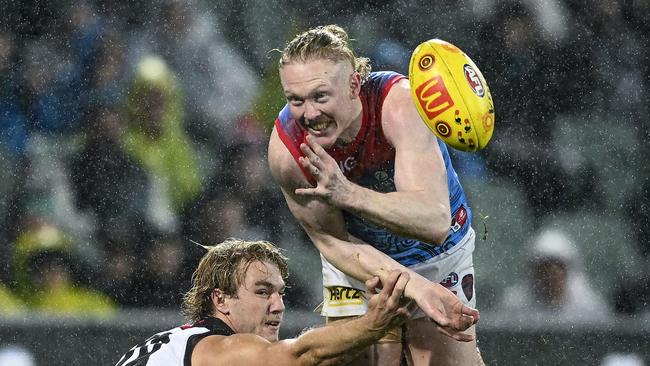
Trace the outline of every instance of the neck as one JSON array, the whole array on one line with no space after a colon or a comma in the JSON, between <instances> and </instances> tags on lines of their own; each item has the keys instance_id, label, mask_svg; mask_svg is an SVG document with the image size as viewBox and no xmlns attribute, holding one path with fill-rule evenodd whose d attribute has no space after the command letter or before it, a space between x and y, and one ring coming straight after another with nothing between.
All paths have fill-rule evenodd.
<instances>
[{"instance_id":1,"label":"neck","mask_svg":"<svg viewBox=\"0 0 650 366\"><path fill-rule=\"evenodd\" d=\"M239 333L235 327L233 323L230 319L227 314L223 314L218 312L214 314L211 315L215 318L217 318L223 321L228 327L232 329L234 333Z\"/></svg>"}]
</instances>

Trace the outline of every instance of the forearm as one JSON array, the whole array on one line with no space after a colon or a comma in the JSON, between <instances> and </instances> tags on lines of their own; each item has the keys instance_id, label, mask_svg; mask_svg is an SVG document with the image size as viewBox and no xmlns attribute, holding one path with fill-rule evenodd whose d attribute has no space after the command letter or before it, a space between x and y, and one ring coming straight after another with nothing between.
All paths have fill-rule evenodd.
<instances>
[{"instance_id":1,"label":"forearm","mask_svg":"<svg viewBox=\"0 0 650 366\"><path fill-rule=\"evenodd\" d=\"M303 334L295 340L294 351L299 361L298 365L317 365L346 364L354 359L367 347L373 344L384 335L382 329L371 329L365 316L352 320L346 320L332 323L329 325L313 329Z\"/></svg>"},{"instance_id":2,"label":"forearm","mask_svg":"<svg viewBox=\"0 0 650 366\"><path fill-rule=\"evenodd\" d=\"M381 281L385 281L391 270L398 269L409 273L410 279L403 294L407 297L418 301L418 288L425 286L432 286L433 284L425 278L402 265L384 253L355 237L349 236L348 241L344 241L335 237L307 230L308 234L323 256L332 264L347 275L358 280L363 282L372 277L379 277Z\"/></svg>"},{"instance_id":3,"label":"forearm","mask_svg":"<svg viewBox=\"0 0 650 366\"><path fill-rule=\"evenodd\" d=\"M342 209L346 210L394 233L399 235L433 244L441 244L447 236L451 221L448 196L448 192L406 191L400 191L385 193L377 192L354 184L347 199L340 203Z\"/></svg>"}]
</instances>

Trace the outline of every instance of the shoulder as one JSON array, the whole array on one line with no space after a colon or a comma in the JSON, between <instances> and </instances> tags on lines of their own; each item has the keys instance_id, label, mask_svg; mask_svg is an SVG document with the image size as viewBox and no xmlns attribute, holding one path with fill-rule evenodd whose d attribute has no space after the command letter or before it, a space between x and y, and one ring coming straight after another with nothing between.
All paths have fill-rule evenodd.
<instances>
[{"instance_id":1,"label":"shoulder","mask_svg":"<svg viewBox=\"0 0 650 366\"><path fill-rule=\"evenodd\" d=\"M274 127L271 134L268 147L268 162L270 171L276 182L284 188L296 188L300 185L302 181L306 182L298 165L291 154L278 135L277 128Z\"/></svg>"},{"instance_id":2,"label":"shoulder","mask_svg":"<svg viewBox=\"0 0 650 366\"><path fill-rule=\"evenodd\" d=\"M410 85L408 79L401 79L396 81L389 90L384 100L384 109L389 106L388 112L396 112L401 109L407 107L407 104L412 104L410 92Z\"/></svg>"},{"instance_id":3,"label":"shoulder","mask_svg":"<svg viewBox=\"0 0 650 366\"><path fill-rule=\"evenodd\" d=\"M396 147L401 141L410 144L416 144L419 142L432 146L437 145L435 136L421 119L413 102L411 95L410 85L408 79L401 79L395 83L386 96L382 109L382 127L388 141Z\"/></svg>"},{"instance_id":4,"label":"shoulder","mask_svg":"<svg viewBox=\"0 0 650 366\"><path fill-rule=\"evenodd\" d=\"M291 341L281 341L272 343L259 336L252 334L237 334L229 336L220 336L216 335L206 337L197 344L192 355L192 360L191 364L194 366L216 366L227 365L231 366L261 364L273 358L274 363L290 365L294 364L295 359Z\"/></svg>"}]
</instances>

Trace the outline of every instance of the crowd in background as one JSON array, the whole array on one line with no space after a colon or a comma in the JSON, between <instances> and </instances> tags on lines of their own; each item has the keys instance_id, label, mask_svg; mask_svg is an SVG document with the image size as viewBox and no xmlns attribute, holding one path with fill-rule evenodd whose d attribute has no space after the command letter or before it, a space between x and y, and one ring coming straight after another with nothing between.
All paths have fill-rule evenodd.
<instances>
[{"instance_id":1,"label":"crowd in background","mask_svg":"<svg viewBox=\"0 0 650 366\"><path fill-rule=\"evenodd\" d=\"M522 195L529 216L520 223L529 238L545 230L546 218L562 213L616 220L615 230L597 233L605 241L622 239L630 265L614 280L620 286L593 296L604 296L603 305L627 314L646 310L650 289L650 171L646 162L650 154L650 44L650 1L476 1L396 2L379 0L359 3L320 1L295 3L295 8L284 8L279 1L95 1L80 2L2 2L0 38L0 313L21 313L27 309L61 313L108 314L124 307L178 308L195 264L203 252L193 241L208 245L233 237L271 240L286 249L295 269L315 264L312 271L295 271L286 301L306 308L318 302L319 256L290 215L266 165L266 145L272 122L285 101L277 77L277 48L308 26L337 23L348 30L359 54L371 57L374 70L391 69L407 74L410 51L422 41L437 37L453 42L472 57L487 79L496 104L496 132L487 150L477 154L454 153L455 164L467 191L507 182ZM503 288L506 305L527 296ZM526 245L539 246L539 241L509 243L527 253ZM583 242L596 255L607 258L610 253ZM490 230L509 231L495 217ZM554 258L562 266L567 253Z\"/></svg>"}]
</instances>

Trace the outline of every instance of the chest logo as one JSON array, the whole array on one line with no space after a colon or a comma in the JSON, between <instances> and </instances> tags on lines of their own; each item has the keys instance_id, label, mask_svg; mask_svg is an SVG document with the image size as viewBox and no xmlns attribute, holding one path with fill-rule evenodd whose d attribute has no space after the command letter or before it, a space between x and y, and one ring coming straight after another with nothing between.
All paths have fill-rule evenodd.
<instances>
[{"instance_id":1,"label":"chest logo","mask_svg":"<svg viewBox=\"0 0 650 366\"><path fill-rule=\"evenodd\" d=\"M339 166L341 170L345 173L350 171L356 167L357 166L357 162L355 158L351 156L346 158L346 159L339 162Z\"/></svg>"}]
</instances>

